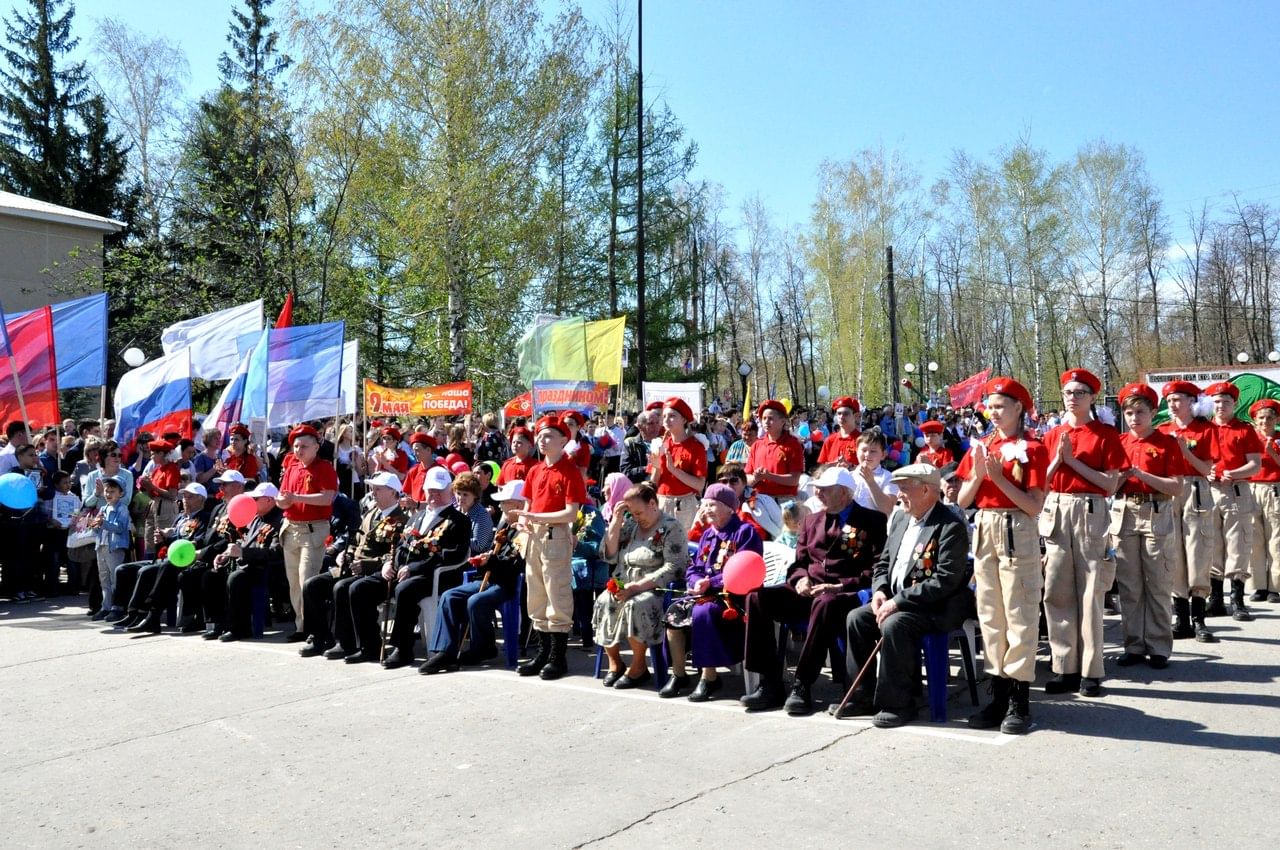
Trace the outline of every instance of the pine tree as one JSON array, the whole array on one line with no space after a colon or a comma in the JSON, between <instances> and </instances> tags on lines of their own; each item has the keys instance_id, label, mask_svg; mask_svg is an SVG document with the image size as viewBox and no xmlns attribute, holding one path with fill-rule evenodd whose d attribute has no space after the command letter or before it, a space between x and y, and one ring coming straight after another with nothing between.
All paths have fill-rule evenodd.
<instances>
[{"instance_id":1,"label":"pine tree","mask_svg":"<svg viewBox=\"0 0 1280 850\"><path fill-rule=\"evenodd\" d=\"M95 214L127 219L131 214L131 193L123 190L126 154L119 137L112 135L102 100L90 93L84 64L65 62L79 42L70 32L75 6L65 0L32 0L29 13L16 12L6 24L7 44L1 49L9 69L0 73L0 185L10 191Z\"/></svg>"}]
</instances>

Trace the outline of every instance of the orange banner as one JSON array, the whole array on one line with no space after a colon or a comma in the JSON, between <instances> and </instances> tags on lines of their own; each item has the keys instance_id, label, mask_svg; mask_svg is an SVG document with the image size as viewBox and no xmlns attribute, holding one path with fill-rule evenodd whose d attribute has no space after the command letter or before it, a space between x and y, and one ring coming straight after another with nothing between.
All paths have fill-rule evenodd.
<instances>
[{"instance_id":1,"label":"orange banner","mask_svg":"<svg viewBox=\"0 0 1280 850\"><path fill-rule=\"evenodd\" d=\"M461 416L472 412L472 401L473 385L468 381L428 387L394 388L380 385L366 378L364 384L364 408L366 416Z\"/></svg>"}]
</instances>

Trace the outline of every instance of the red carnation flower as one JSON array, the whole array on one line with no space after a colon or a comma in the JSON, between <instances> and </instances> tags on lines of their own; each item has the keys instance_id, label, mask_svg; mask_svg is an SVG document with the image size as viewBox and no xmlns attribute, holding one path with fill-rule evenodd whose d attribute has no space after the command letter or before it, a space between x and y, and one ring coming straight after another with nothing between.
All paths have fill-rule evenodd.
<instances>
[{"instance_id":1,"label":"red carnation flower","mask_svg":"<svg viewBox=\"0 0 1280 850\"><path fill-rule=\"evenodd\" d=\"M731 622L738 620L740 616L739 612L734 607L727 607L722 614L722 619Z\"/></svg>"},{"instance_id":2,"label":"red carnation flower","mask_svg":"<svg viewBox=\"0 0 1280 850\"><path fill-rule=\"evenodd\" d=\"M620 591L622 589L620 584L615 578L611 578L607 581L606 588L611 594L616 596Z\"/></svg>"}]
</instances>

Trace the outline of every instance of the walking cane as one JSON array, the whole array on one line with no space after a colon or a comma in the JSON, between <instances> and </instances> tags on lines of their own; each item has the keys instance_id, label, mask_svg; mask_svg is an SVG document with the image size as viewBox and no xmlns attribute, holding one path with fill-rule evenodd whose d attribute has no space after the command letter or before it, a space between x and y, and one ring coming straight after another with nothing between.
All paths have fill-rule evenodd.
<instances>
[{"instance_id":1,"label":"walking cane","mask_svg":"<svg viewBox=\"0 0 1280 850\"><path fill-rule=\"evenodd\" d=\"M394 579L387 581L387 593L383 608L382 619L382 630L380 646L379 661L380 665L385 659L387 642L389 638L390 616L390 605L392 598L394 583ZM395 566L395 557L393 554L392 559L392 565Z\"/></svg>"},{"instance_id":2,"label":"walking cane","mask_svg":"<svg viewBox=\"0 0 1280 850\"><path fill-rule=\"evenodd\" d=\"M836 711L837 716L851 698L853 694L871 665L875 660L882 646L884 638L882 636L874 646L867 659L843 698Z\"/></svg>"}]
</instances>

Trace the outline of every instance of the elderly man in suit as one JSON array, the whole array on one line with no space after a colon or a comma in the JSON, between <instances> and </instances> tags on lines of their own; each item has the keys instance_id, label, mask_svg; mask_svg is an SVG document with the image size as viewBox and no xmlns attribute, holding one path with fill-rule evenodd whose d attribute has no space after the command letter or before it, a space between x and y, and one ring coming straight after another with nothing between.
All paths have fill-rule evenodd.
<instances>
[{"instance_id":1,"label":"elderly man in suit","mask_svg":"<svg viewBox=\"0 0 1280 850\"><path fill-rule=\"evenodd\" d=\"M862 668L882 638L878 677L873 663L844 707L832 706L832 713L839 717L874 714L873 724L884 729L904 725L915 718L920 664L920 639L928 632L949 631L974 614L974 596L968 586L969 572L967 563L968 533L966 524L941 499L939 470L928 464L911 464L895 470L892 477L898 488L902 510L895 512L890 522L887 543L876 564L872 582L872 601L849 613L847 620L848 662L851 678Z\"/></svg>"}]
</instances>

